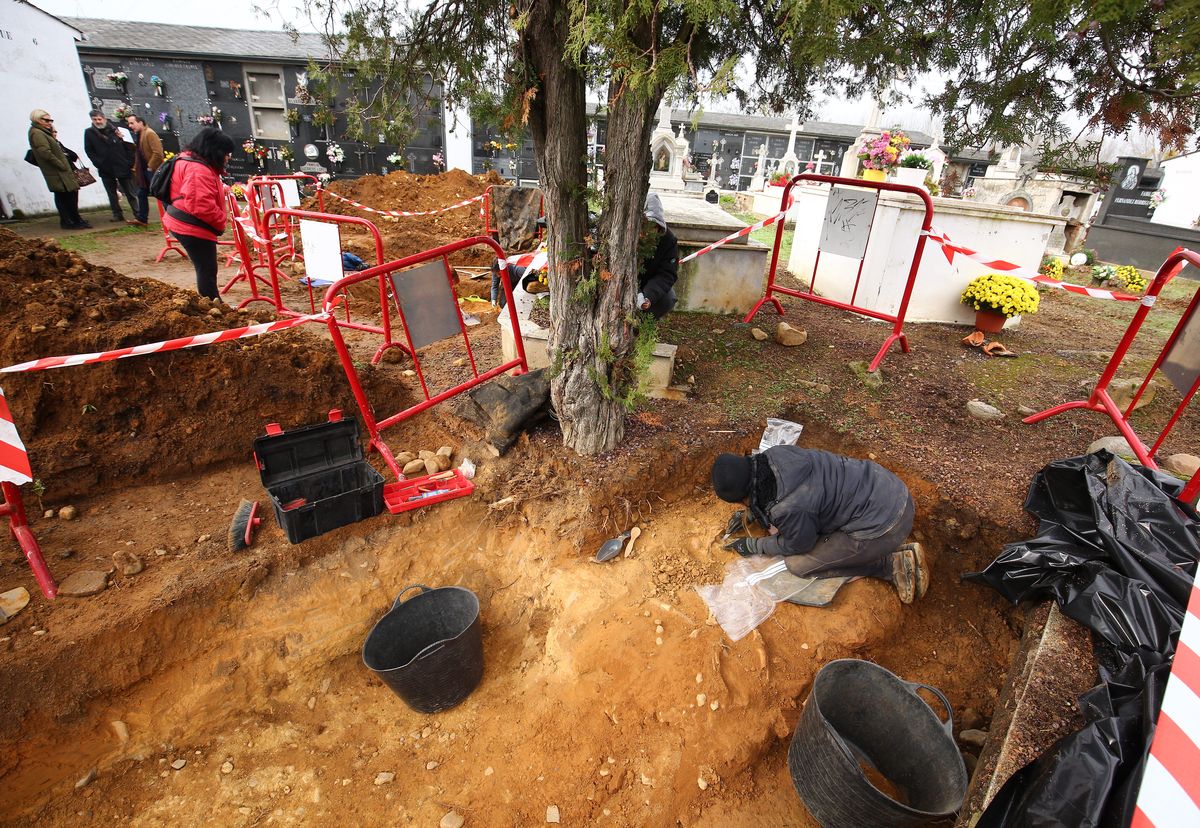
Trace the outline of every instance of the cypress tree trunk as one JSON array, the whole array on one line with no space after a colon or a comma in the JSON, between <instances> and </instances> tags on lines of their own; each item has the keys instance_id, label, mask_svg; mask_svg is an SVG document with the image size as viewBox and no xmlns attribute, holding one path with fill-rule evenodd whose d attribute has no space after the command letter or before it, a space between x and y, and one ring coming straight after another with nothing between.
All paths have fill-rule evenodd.
<instances>
[{"instance_id":1,"label":"cypress tree trunk","mask_svg":"<svg viewBox=\"0 0 1200 828\"><path fill-rule=\"evenodd\" d=\"M529 112L529 123L534 140L547 216L551 295L549 348L556 372L550 394L561 425L565 446L587 456L613 450L624 436L625 400L639 382L630 360L638 271L637 251L650 163L649 138L657 99L648 101L631 94L616 97L610 109L605 167L605 203L599 235L601 254L595 265L587 254L586 93L584 76L562 52L569 32L569 11L565 0L538 0L532 6L522 46L526 62L538 80Z\"/></svg>"}]
</instances>

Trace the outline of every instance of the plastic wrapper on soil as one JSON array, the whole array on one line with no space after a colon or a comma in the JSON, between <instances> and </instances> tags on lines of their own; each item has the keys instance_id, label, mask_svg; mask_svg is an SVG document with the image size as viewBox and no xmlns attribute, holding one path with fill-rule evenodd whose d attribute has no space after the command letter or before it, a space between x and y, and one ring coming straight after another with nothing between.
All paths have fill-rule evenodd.
<instances>
[{"instance_id":1,"label":"plastic wrapper on soil","mask_svg":"<svg viewBox=\"0 0 1200 828\"><path fill-rule=\"evenodd\" d=\"M782 557L743 557L730 562L726 568L726 576L720 585L696 586L696 590L728 637L735 642L746 636L771 615L777 603L788 599L810 582L800 580L796 589L785 594L765 588L762 583L787 570Z\"/></svg>"},{"instance_id":2,"label":"plastic wrapper on soil","mask_svg":"<svg viewBox=\"0 0 1200 828\"><path fill-rule=\"evenodd\" d=\"M757 452L762 452L769 448L780 445L796 445L803 431L803 425L787 420L772 418L768 418L766 427L760 440Z\"/></svg>"},{"instance_id":3,"label":"plastic wrapper on soil","mask_svg":"<svg viewBox=\"0 0 1200 828\"><path fill-rule=\"evenodd\" d=\"M1034 477L1024 507L1040 521L1038 537L1006 546L998 558L983 571L965 578L989 585L1014 602L1054 598L1064 614L1090 628L1102 682L1079 699L1086 726L1061 740L1007 781L977 822L978 828L1020 825L1129 826L1200 553L1200 528L1195 511L1175 499L1184 484L1159 472L1132 466L1104 450L1049 464Z\"/></svg>"}]
</instances>

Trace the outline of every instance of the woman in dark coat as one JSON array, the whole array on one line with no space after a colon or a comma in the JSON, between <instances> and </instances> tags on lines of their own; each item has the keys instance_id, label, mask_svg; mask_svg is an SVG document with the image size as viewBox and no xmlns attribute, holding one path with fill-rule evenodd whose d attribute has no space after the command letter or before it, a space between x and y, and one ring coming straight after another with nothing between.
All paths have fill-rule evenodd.
<instances>
[{"instance_id":1,"label":"woman in dark coat","mask_svg":"<svg viewBox=\"0 0 1200 828\"><path fill-rule=\"evenodd\" d=\"M45 110L35 108L30 115L31 124L28 135L29 145L36 163L42 173L48 188L53 194L56 207L60 217L60 226L65 229L86 228L92 226L80 216L78 208L79 183L76 178L74 168L68 159L64 149L52 133L53 120Z\"/></svg>"}]
</instances>

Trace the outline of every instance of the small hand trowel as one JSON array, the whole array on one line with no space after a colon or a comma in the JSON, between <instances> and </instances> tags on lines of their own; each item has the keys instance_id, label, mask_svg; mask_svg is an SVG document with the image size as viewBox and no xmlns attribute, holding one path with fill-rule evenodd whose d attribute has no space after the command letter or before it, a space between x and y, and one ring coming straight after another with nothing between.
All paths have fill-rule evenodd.
<instances>
[{"instance_id":1,"label":"small hand trowel","mask_svg":"<svg viewBox=\"0 0 1200 828\"><path fill-rule=\"evenodd\" d=\"M631 531L626 531L620 535L604 542L597 551L592 561L598 563L606 562L620 555L631 536Z\"/></svg>"}]
</instances>

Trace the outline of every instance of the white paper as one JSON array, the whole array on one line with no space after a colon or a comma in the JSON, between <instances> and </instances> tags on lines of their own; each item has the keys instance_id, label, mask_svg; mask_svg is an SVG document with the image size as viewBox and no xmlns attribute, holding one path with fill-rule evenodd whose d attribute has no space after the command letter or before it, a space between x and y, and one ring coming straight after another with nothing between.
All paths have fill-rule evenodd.
<instances>
[{"instance_id":1,"label":"white paper","mask_svg":"<svg viewBox=\"0 0 1200 828\"><path fill-rule=\"evenodd\" d=\"M877 201L877 192L860 188L834 187L829 196L819 246L820 251L853 259L862 259L866 250Z\"/></svg>"},{"instance_id":2,"label":"white paper","mask_svg":"<svg viewBox=\"0 0 1200 828\"><path fill-rule=\"evenodd\" d=\"M116 129L117 133L121 136L122 140L128 143L135 144L137 143L136 139L132 136L131 132L127 128L118 126Z\"/></svg>"},{"instance_id":3,"label":"white paper","mask_svg":"<svg viewBox=\"0 0 1200 828\"><path fill-rule=\"evenodd\" d=\"M339 228L337 224L307 220L299 221L306 276L317 282L327 280L335 281L343 277Z\"/></svg>"},{"instance_id":4,"label":"white paper","mask_svg":"<svg viewBox=\"0 0 1200 828\"><path fill-rule=\"evenodd\" d=\"M291 209L299 208L301 202L298 181L294 179L283 179L278 181L282 189L284 206Z\"/></svg>"}]
</instances>

